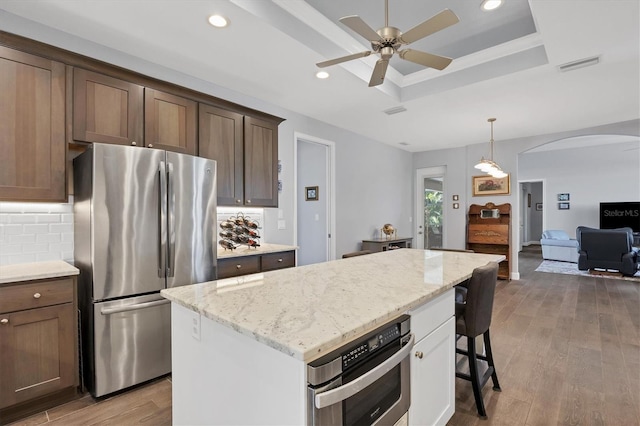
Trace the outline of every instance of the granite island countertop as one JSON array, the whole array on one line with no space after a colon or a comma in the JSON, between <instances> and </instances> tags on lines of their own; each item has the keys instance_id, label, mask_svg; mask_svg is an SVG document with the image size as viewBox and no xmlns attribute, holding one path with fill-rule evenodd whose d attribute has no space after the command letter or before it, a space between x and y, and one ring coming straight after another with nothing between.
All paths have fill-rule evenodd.
<instances>
[{"instance_id":1,"label":"granite island countertop","mask_svg":"<svg viewBox=\"0 0 640 426\"><path fill-rule=\"evenodd\" d=\"M473 269L490 261L502 261L504 256L498 255L407 249L399 249L311 265L237 277L162 290L161 294L167 299L302 361L309 362L340 345L428 301L470 277Z\"/></svg>"},{"instance_id":2,"label":"granite island countertop","mask_svg":"<svg viewBox=\"0 0 640 426\"><path fill-rule=\"evenodd\" d=\"M242 245L234 250L226 250L222 248L217 248L217 258L220 259L248 256L288 251L297 250L297 246L280 245L278 244L262 243L261 246L254 248Z\"/></svg>"},{"instance_id":3,"label":"granite island countertop","mask_svg":"<svg viewBox=\"0 0 640 426\"><path fill-rule=\"evenodd\" d=\"M52 278L75 275L79 275L79 270L75 267L64 261L45 261L41 262L35 262L29 263L4 265L0 266L0 284Z\"/></svg>"}]
</instances>

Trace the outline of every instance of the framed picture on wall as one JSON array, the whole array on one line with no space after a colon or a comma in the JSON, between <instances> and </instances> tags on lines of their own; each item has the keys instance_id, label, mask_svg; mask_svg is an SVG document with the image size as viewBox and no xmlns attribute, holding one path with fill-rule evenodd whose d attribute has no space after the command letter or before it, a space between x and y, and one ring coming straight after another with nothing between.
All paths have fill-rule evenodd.
<instances>
[{"instance_id":1,"label":"framed picture on wall","mask_svg":"<svg viewBox=\"0 0 640 426\"><path fill-rule=\"evenodd\" d=\"M318 199L318 186L311 186L309 187L305 187L305 200L308 201L317 201Z\"/></svg>"},{"instance_id":2,"label":"framed picture on wall","mask_svg":"<svg viewBox=\"0 0 640 426\"><path fill-rule=\"evenodd\" d=\"M559 194L558 195L558 201L569 201L570 199L570 194L568 193L561 193Z\"/></svg>"},{"instance_id":3,"label":"framed picture on wall","mask_svg":"<svg viewBox=\"0 0 640 426\"><path fill-rule=\"evenodd\" d=\"M536 203L536 211L542 211L543 207L543 204L541 203Z\"/></svg>"},{"instance_id":4,"label":"framed picture on wall","mask_svg":"<svg viewBox=\"0 0 640 426\"><path fill-rule=\"evenodd\" d=\"M504 178L493 178L495 177L484 175L486 176L473 176L473 196L498 195L508 195L510 192L510 175L508 175Z\"/></svg>"}]
</instances>

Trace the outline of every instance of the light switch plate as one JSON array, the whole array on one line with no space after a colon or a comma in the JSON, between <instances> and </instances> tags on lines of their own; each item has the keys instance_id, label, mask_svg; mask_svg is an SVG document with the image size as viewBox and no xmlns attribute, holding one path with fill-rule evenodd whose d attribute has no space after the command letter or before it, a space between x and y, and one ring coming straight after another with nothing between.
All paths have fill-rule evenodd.
<instances>
[{"instance_id":1,"label":"light switch plate","mask_svg":"<svg viewBox=\"0 0 640 426\"><path fill-rule=\"evenodd\" d=\"M282 230L286 229L286 224L285 220L278 220L277 225L278 230Z\"/></svg>"}]
</instances>

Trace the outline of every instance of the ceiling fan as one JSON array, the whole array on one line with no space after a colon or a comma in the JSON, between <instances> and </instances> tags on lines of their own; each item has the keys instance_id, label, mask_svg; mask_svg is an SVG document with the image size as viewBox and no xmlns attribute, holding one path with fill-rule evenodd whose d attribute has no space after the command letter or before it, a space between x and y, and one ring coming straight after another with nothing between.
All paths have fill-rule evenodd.
<instances>
[{"instance_id":1,"label":"ceiling fan","mask_svg":"<svg viewBox=\"0 0 640 426\"><path fill-rule=\"evenodd\" d=\"M379 53L380 57L375 66L368 87L376 86L383 83L389 61L395 52L400 58L424 66L441 70L447 67L452 62L451 58L436 55L406 48L398 51L401 46L414 42L459 22L459 18L450 9L445 9L427 20L403 33L397 28L388 25L388 0L385 0L385 26L375 31L357 15L342 17L339 21L370 42L372 47L372 51L366 51L318 63L316 65L321 68L360 58L366 57L373 53Z\"/></svg>"}]
</instances>

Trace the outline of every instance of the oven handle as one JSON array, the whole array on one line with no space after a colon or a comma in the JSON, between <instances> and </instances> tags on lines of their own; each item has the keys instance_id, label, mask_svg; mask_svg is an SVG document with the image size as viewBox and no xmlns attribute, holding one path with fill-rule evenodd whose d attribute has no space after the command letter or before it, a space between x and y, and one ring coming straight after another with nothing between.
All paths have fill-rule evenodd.
<instances>
[{"instance_id":1,"label":"oven handle","mask_svg":"<svg viewBox=\"0 0 640 426\"><path fill-rule=\"evenodd\" d=\"M315 406L319 409L338 403L354 395L379 379L396 366L410 353L414 345L414 336L412 333L409 340L405 346L381 364L354 380L342 386L315 395Z\"/></svg>"}]
</instances>

